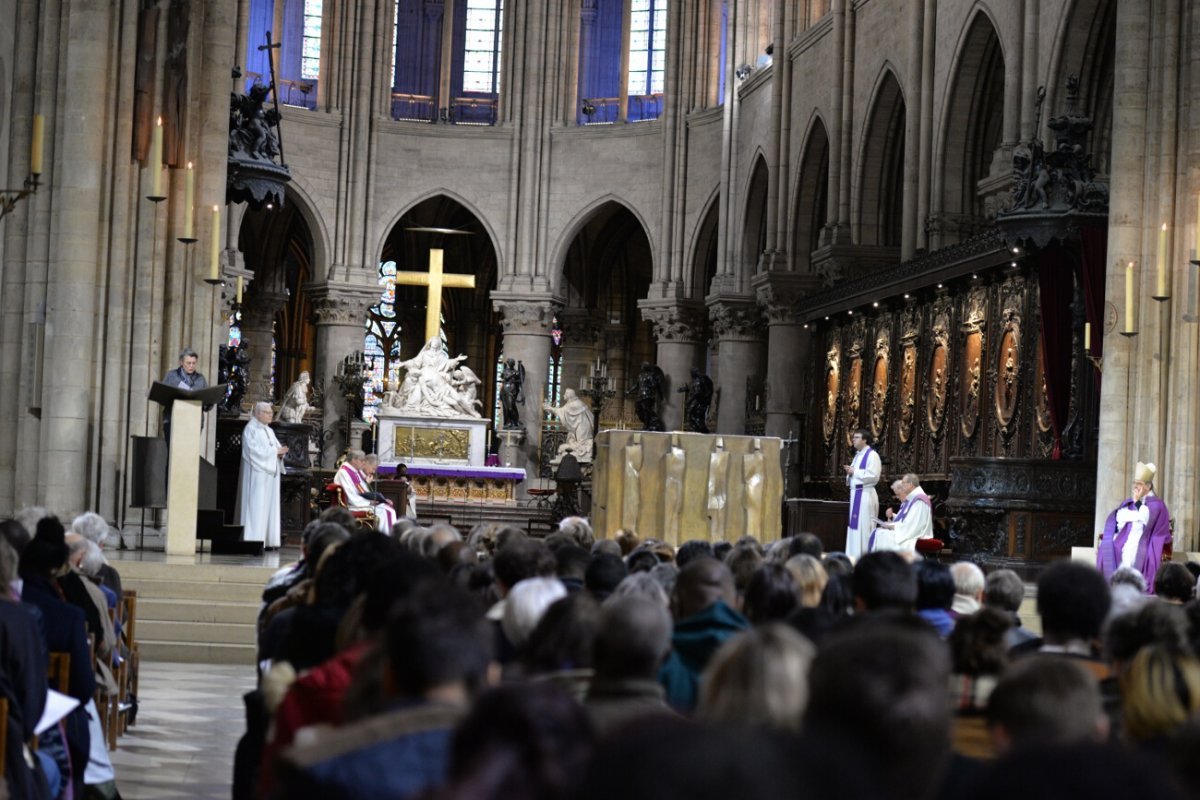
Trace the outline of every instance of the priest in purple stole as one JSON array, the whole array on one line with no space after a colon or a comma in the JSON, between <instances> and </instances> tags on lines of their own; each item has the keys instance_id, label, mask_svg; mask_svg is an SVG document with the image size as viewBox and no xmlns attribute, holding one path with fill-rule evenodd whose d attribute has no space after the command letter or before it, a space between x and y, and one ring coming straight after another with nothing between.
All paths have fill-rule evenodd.
<instances>
[{"instance_id":1,"label":"priest in purple stole","mask_svg":"<svg viewBox=\"0 0 1200 800\"><path fill-rule=\"evenodd\" d=\"M1098 548L1097 565L1107 580L1119 567L1129 566L1145 575L1148 593L1153 593L1154 580L1162 560L1164 548L1172 539L1170 528L1170 513L1164 502L1153 493L1153 482L1156 472L1155 465L1138 462L1135 468L1132 497L1124 501L1108 516Z\"/></svg>"},{"instance_id":2,"label":"priest in purple stole","mask_svg":"<svg viewBox=\"0 0 1200 800\"><path fill-rule=\"evenodd\" d=\"M875 486L880 478L882 466L879 455L869 446L870 436L868 431L860 429L853 432L852 441L855 451L850 464L843 465L850 491L850 512L847 534L846 554L855 560L868 551L870 537L876 523L879 502Z\"/></svg>"}]
</instances>

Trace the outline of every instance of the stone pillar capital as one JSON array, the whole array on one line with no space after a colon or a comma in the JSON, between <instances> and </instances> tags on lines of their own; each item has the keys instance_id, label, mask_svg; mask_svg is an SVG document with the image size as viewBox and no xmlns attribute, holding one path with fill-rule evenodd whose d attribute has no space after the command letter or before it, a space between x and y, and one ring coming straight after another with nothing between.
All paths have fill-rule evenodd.
<instances>
[{"instance_id":1,"label":"stone pillar capital","mask_svg":"<svg viewBox=\"0 0 1200 800\"><path fill-rule=\"evenodd\" d=\"M313 322L318 326L329 325L362 326L368 309L378 301L380 294L379 287L329 282L317 284L309 284L304 287L313 310Z\"/></svg>"},{"instance_id":2,"label":"stone pillar capital","mask_svg":"<svg viewBox=\"0 0 1200 800\"><path fill-rule=\"evenodd\" d=\"M765 331L764 319L762 311L752 298L724 298L718 297L709 302L708 310L714 338L720 341L762 341Z\"/></svg>"},{"instance_id":3,"label":"stone pillar capital","mask_svg":"<svg viewBox=\"0 0 1200 800\"><path fill-rule=\"evenodd\" d=\"M757 275L752 281L758 304L763 308L769 325L800 325L796 313L800 300L808 294L821 288L821 279L814 275L791 272L767 272Z\"/></svg>"},{"instance_id":4,"label":"stone pillar capital","mask_svg":"<svg viewBox=\"0 0 1200 800\"><path fill-rule=\"evenodd\" d=\"M552 298L505 298L493 299L494 309L502 315L501 325L504 334L525 334L532 335L541 334L549 336L552 320L562 304Z\"/></svg>"},{"instance_id":5,"label":"stone pillar capital","mask_svg":"<svg viewBox=\"0 0 1200 800\"><path fill-rule=\"evenodd\" d=\"M668 304L639 304L642 318L652 324L656 341L661 342L694 343L704 341L708 319L704 306L699 303L688 303L681 302Z\"/></svg>"},{"instance_id":6,"label":"stone pillar capital","mask_svg":"<svg viewBox=\"0 0 1200 800\"><path fill-rule=\"evenodd\" d=\"M243 326L247 328L264 329L269 328L273 323L276 315L286 304L288 297L287 292L265 291L247 294L242 308Z\"/></svg>"},{"instance_id":7,"label":"stone pillar capital","mask_svg":"<svg viewBox=\"0 0 1200 800\"><path fill-rule=\"evenodd\" d=\"M564 333L564 343L569 341L573 344L590 346L599 340L604 328L605 323L600 313L594 309L574 308L561 308L557 313L558 318Z\"/></svg>"}]
</instances>

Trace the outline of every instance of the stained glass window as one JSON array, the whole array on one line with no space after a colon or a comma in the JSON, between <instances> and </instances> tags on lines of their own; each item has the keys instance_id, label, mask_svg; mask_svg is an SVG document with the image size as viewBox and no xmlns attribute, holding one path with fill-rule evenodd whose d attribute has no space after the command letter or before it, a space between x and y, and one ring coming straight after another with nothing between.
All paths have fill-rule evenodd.
<instances>
[{"instance_id":1,"label":"stained glass window","mask_svg":"<svg viewBox=\"0 0 1200 800\"><path fill-rule=\"evenodd\" d=\"M319 80L322 25L322 12L323 0L304 0L304 9L302 35L301 79L308 80Z\"/></svg>"},{"instance_id":2,"label":"stained glass window","mask_svg":"<svg viewBox=\"0 0 1200 800\"><path fill-rule=\"evenodd\" d=\"M667 0L631 0L630 29L630 57L628 79L628 93L632 96L662 94L664 86L667 9Z\"/></svg>"},{"instance_id":3,"label":"stained glass window","mask_svg":"<svg viewBox=\"0 0 1200 800\"><path fill-rule=\"evenodd\" d=\"M503 9L503 0L466 0L466 19L463 70L463 92L497 94L499 88Z\"/></svg>"},{"instance_id":4,"label":"stained glass window","mask_svg":"<svg viewBox=\"0 0 1200 800\"><path fill-rule=\"evenodd\" d=\"M395 280L397 265L393 260L379 264L378 283L382 288L379 302L369 308L365 325L364 354L371 380L364 388L364 419L372 422L385 392L393 390L398 386L400 369L400 328L395 309Z\"/></svg>"}]
</instances>

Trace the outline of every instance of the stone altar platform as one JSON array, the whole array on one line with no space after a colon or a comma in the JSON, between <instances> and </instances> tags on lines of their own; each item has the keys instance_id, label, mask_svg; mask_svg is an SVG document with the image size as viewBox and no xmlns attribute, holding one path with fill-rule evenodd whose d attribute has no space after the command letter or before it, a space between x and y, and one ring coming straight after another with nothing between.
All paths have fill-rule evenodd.
<instances>
[{"instance_id":1,"label":"stone altar platform","mask_svg":"<svg viewBox=\"0 0 1200 800\"><path fill-rule=\"evenodd\" d=\"M783 484L780 455L781 439L763 436L728 436L688 433L660 433L625 430L607 430L596 437L591 518L597 536L612 537L618 529L632 529L643 538L657 538L676 545L691 539L735 541L748 533L763 543L780 539Z\"/></svg>"},{"instance_id":2,"label":"stone altar platform","mask_svg":"<svg viewBox=\"0 0 1200 800\"><path fill-rule=\"evenodd\" d=\"M526 479L525 469L501 467L449 466L408 465L407 473L415 501L418 506L418 517L423 506L432 503L462 503L507 506L514 506L517 500L516 491L517 484ZM396 471L394 466L380 466L381 491L387 493L383 486Z\"/></svg>"},{"instance_id":3,"label":"stone altar platform","mask_svg":"<svg viewBox=\"0 0 1200 800\"><path fill-rule=\"evenodd\" d=\"M407 464L410 468L416 465L441 466L455 466L481 465L485 463L487 448L487 430L491 420L474 417L440 417L409 415L393 415L381 413L377 417L377 449L381 466L393 467L399 463Z\"/></svg>"}]
</instances>

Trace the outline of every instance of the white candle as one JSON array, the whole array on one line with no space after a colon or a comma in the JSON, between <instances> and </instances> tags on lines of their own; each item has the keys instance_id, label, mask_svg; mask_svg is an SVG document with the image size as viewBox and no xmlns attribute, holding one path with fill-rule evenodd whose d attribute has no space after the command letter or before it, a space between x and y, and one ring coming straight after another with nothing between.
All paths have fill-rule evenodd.
<instances>
[{"instance_id":1,"label":"white candle","mask_svg":"<svg viewBox=\"0 0 1200 800\"><path fill-rule=\"evenodd\" d=\"M212 209L211 251L210 254L210 280L216 282L219 278L219 265L221 245L220 237L221 221L220 209L218 205L214 205Z\"/></svg>"},{"instance_id":2,"label":"white candle","mask_svg":"<svg viewBox=\"0 0 1200 800\"><path fill-rule=\"evenodd\" d=\"M1090 353L1091 347L1091 332L1090 323L1085 322L1084 331L1083 346L1086 353Z\"/></svg>"},{"instance_id":3,"label":"white candle","mask_svg":"<svg viewBox=\"0 0 1200 800\"><path fill-rule=\"evenodd\" d=\"M1131 333L1135 331L1133 322L1135 302L1134 301L1134 261L1129 261L1126 270L1125 293L1125 332Z\"/></svg>"},{"instance_id":4,"label":"white candle","mask_svg":"<svg viewBox=\"0 0 1200 800\"><path fill-rule=\"evenodd\" d=\"M243 291L243 276L238 275L237 279L236 290L236 303L240 305L242 303Z\"/></svg>"},{"instance_id":5,"label":"white candle","mask_svg":"<svg viewBox=\"0 0 1200 800\"><path fill-rule=\"evenodd\" d=\"M192 169L192 162L187 162L187 172L184 176L184 239L194 239L193 219L192 210L193 201L196 200L196 170Z\"/></svg>"},{"instance_id":6,"label":"white candle","mask_svg":"<svg viewBox=\"0 0 1200 800\"><path fill-rule=\"evenodd\" d=\"M161 116L157 118L156 125L153 131L150 157L148 167L152 172L152 187L150 196L154 198L162 198L162 165L163 133L162 120Z\"/></svg>"},{"instance_id":7,"label":"white candle","mask_svg":"<svg viewBox=\"0 0 1200 800\"><path fill-rule=\"evenodd\" d=\"M1167 242L1167 225L1164 223L1161 227L1159 234L1157 253L1156 276L1156 297L1167 297L1167 264L1166 260Z\"/></svg>"},{"instance_id":8,"label":"white candle","mask_svg":"<svg viewBox=\"0 0 1200 800\"><path fill-rule=\"evenodd\" d=\"M31 145L30 172L35 175L40 175L43 170L43 158L44 116L41 114L35 114L33 120L33 126L31 136Z\"/></svg>"}]
</instances>

